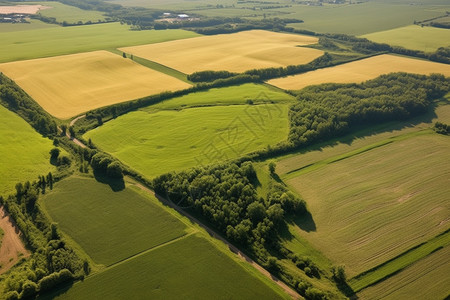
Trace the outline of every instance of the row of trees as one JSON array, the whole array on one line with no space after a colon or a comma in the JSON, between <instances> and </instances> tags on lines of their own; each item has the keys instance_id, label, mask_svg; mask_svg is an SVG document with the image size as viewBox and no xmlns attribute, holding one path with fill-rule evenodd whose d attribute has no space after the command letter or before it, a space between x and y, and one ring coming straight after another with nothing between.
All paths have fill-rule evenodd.
<instances>
[{"instance_id":1,"label":"row of trees","mask_svg":"<svg viewBox=\"0 0 450 300\"><path fill-rule=\"evenodd\" d=\"M33 297L37 294L50 290L55 286L64 283L80 278L89 273L89 265L87 261L81 259L78 255L65 241L60 235L57 224L50 222L40 208L37 202L41 191L45 191L46 187L53 188L53 177L51 173L45 176L40 176L38 181L16 184L16 193L6 198L0 197L0 203L8 212L15 221L22 234L23 239L28 249L32 251L31 258L27 259L23 258L14 268L4 275L4 295L6 299L27 299Z\"/></svg>"},{"instance_id":2,"label":"row of trees","mask_svg":"<svg viewBox=\"0 0 450 300\"><path fill-rule=\"evenodd\" d=\"M11 80L2 73L0 71L0 103L10 110L18 114L40 133L45 136L54 136L57 132L57 127L56 123L51 116L47 113L34 101L19 87Z\"/></svg>"}]
</instances>

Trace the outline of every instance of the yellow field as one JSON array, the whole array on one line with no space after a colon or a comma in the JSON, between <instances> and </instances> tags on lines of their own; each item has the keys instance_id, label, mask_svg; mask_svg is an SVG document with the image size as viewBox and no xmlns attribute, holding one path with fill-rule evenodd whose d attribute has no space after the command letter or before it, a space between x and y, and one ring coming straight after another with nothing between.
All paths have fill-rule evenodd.
<instances>
[{"instance_id":1,"label":"yellow field","mask_svg":"<svg viewBox=\"0 0 450 300\"><path fill-rule=\"evenodd\" d=\"M372 79L384 74L395 72L403 72L423 74L427 75L431 73L441 73L446 76L450 76L450 65L432 62L385 54L337 66L313 71L298 75L270 80L267 82L270 84L286 90L298 90L310 85L326 83L357 83Z\"/></svg>"},{"instance_id":2,"label":"yellow field","mask_svg":"<svg viewBox=\"0 0 450 300\"><path fill-rule=\"evenodd\" d=\"M97 51L85 53L0 64L0 71L12 79L48 112L58 118L65 119L92 109L162 92L188 88L190 85L177 79L142 66L130 60L106 51Z\"/></svg>"},{"instance_id":3,"label":"yellow field","mask_svg":"<svg viewBox=\"0 0 450 300\"><path fill-rule=\"evenodd\" d=\"M253 30L230 34L198 37L176 41L122 48L119 50L159 63L188 74L198 71L207 70L225 70L235 72L242 72L246 70L302 64L307 63L322 55L323 51L298 46L308 45L317 43L318 39L314 37L290 34L278 33L260 30Z\"/></svg>"}]
</instances>

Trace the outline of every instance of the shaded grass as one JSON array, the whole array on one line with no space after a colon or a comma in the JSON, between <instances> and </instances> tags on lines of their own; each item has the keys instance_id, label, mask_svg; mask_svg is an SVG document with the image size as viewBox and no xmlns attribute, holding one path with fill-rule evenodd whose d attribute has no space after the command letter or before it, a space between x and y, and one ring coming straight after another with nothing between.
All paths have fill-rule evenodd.
<instances>
[{"instance_id":1,"label":"shaded grass","mask_svg":"<svg viewBox=\"0 0 450 300\"><path fill-rule=\"evenodd\" d=\"M118 23L109 23L105 24L100 24L81 26L55 27L23 31L9 32L0 32L0 39L2 42L2 47L0 47L0 62L12 61L68 54L128 46L161 42L192 37L199 36L196 33L183 30L157 30L131 31L129 26Z\"/></svg>"},{"instance_id":2,"label":"shaded grass","mask_svg":"<svg viewBox=\"0 0 450 300\"><path fill-rule=\"evenodd\" d=\"M450 192L447 182L450 165L441 163L450 159L448 149L450 142L446 137L431 133L423 135L412 134L410 138L396 141L391 143L310 171L288 181L289 185L301 194L307 203L316 225L316 231L301 232L302 236L308 239L312 245L322 252L334 262L345 264L348 276L354 276L400 254L412 247L429 239L447 229L449 225L441 222L448 217L447 196Z\"/></svg>"},{"instance_id":3,"label":"shaded grass","mask_svg":"<svg viewBox=\"0 0 450 300\"><path fill-rule=\"evenodd\" d=\"M17 115L0 105L0 178L0 195L5 196L16 190L14 188L17 182L31 181L36 180L38 175L45 175L49 172L53 172L57 169L50 164L50 156L49 152L53 147L51 140L44 138L39 134L25 121Z\"/></svg>"},{"instance_id":4,"label":"shaded grass","mask_svg":"<svg viewBox=\"0 0 450 300\"><path fill-rule=\"evenodd\" d=\"M56 293L56 297L49 296L44 299L148 299L288 299L288 297L280 293L275 287L254 277L238 263L219 250L205 239L197 235L192 235L175 242L142 254L121 264L116 265L102 272L75 284L69 289Z\"/></svg>"},{"instance_id":5,"label":"shaded grass","mask_svg":"<svg viewBox=\"0 0 450 300\"><path fill-rule=\"evenodd\" d=\"M450 292L449 288L450 284L450 278L448 275L450 272L450 245L436 251L391 277L382 282L367 288L357 294L362 299L410 299L414 300L429 299L447 299Z\"/></svg>"},{"instance_id":6,"label":"shaded grass","mask_svg":"<svg viewBox=\"0 0 450 300\"><path fill-rule=\"evenodd\" d=\"M86 133L84 137L86 140L90 138L95 145L106 151L146 176L151 177L171 171L179 171L190 167L214 163L242 156L247 153L287 139L288 132L287 105L283 104L265 104L263 105L244 105L208 107L186 109L179 111L159 111L155 113L150 113L143 111L132 112L106 123L102 126Z\"/></svg>"},{"instance_id":7,"label":"shaded grass","mask_svg":"<svg viewBox=\"0 0 450 300\"><path fill-rule=\"evenodd\" d=\"M84 249L89 256L97 263L109 265L156 246L186 234L186 226L177 219L156 204L156 199L129 187L119 192L113 192L108 185L99 183L91 178L70 177L58 183L52 192L41 199L46 210L54 221L58 223L62 231L67 234Z\"/></svg>"},{"instance_id":8,"label":"shaded grass","mask_svg":"<svg viewBox=\"0 0 450 300\"><path fill-rule=\"evenodd\" d=\"M412 248L392 259L387 261L382 264L355 277L350 280L349 284L356 293L369 286L374 285L396 274L405 268L435 252L442 248L447 247L450 243L450 233L448 229L446 232L424 243L418 245Z\"/></svg>"}]
</instances>

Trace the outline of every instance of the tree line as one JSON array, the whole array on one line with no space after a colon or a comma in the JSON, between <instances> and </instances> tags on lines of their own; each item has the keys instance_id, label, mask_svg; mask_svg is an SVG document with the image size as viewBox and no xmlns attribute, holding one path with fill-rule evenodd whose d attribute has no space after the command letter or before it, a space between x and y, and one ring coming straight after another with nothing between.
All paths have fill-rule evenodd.
<instances>
[{"instance_id":1,"label":"tree line","mask_svg":"<svg viewBox=\"0 0 450 300\"><path fill-rule=\"evenodd\" d=\"M10 79L0 72L0 104L3 104L5 107L21 116L26 121L38 132L45 136L54 136L57 132L57 125L53 118L38 105L35 101Z\"/></svg>"},{"instance_id":2,"label":"tree line","mask_svg":"<svg viewBox=\"0 0 450 300\"><path fill-rule=\"evenodd\" d=\"M282 245L280 235L287 225L286 221L289 216L301 216L307 211L305 202L282 185L274 180L271 181L267 195L263 197L259 197L255 187L258 181L255 169L250 161L240 163L231 163L199 168L195 168L179 173L170 173L159 176L153 180L153 186L156 193L167 198L175 204L191 212L208 223L231 241L242 248L259 263L273 273L279 276L293 287L302 295L310 299L325 299L326 293L314 288L308 283L280 265L280 259L291 259L297 267L311 277L319 277L322 272L310 259L298 256L291 252Z\"/></svg>"},{"instance_id":3,"label":"tree line","mask_svg":"<svg viewBox=\"0 0 450 300\"><path fill-rule=\"evenodd\" d=\"M16 193L5 198L0 195L0 203L15 221L22 234L23 239L28 249L32 250L31 259L22 258L16 266L4 275L4 295L6 299L28 299L45 292L58 285L82 278L89 273L90 268L87 260L83 260L66 242L60 234L57 223L51 223L41 209L37 201L40 193L44 193L46 188L53 189L53 177L51 173L45 176L39 176L39 181L20 183L16 184Z\"/></svg>"}]
</instances>

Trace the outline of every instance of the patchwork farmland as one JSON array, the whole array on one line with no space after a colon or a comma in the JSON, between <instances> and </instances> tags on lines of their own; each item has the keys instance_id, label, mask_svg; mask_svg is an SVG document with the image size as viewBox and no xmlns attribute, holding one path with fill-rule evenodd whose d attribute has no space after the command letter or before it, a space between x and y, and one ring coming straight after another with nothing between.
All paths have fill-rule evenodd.
<instances>
[{"instance_id":1,"label":"patchwork farmland","mask_svg":"<svg viewBox=\"0 0 450 300\"><path fill-rule=\"evenodd\" d=\"M106 51L91 52L32 60L0 64L0 70L15 81L48 112L58 118L65 119L72 117L92 109L167 91L179 90L190 87L190 85L177 79L142 66L130 60Z\"/></svg>"},{"instance_id":2,"label":"patchwork farmland","mask_svg":"<svg viewBox=\"0 0 450 300\"><path fill-rule=\"evenodd\" d=\"M324 53L320 50L304 47L298 47L317 43L318 39L314 37L271 32L259 30L251 30L232 34L208 36L193 38L182 41L174 41L163 43L121 48L119 50L159 63L188 74L198 71L213 70L219 71L224 70L232 72L241 72L252 69L258 69L308 63Z\"/></svg>"},{"instance_id":3,"label":"patchwork farmland","mask_svg":"<svg viewBox=\"0 0 450 300\"><path fill-rule=\"evenodd\" d=\"M393 72L401 72L414 73L428 75L432 73L440 73L450 77L450 66L446 64L432 62L391 55L379 55L377 56L348 63L328 68L313 71L302 74L269 80L268 83L283 89L290 90L299 90L307 86L325 83L358 83L378 77L379 75L386 74Z\"/></svg>"}]
</instances>

